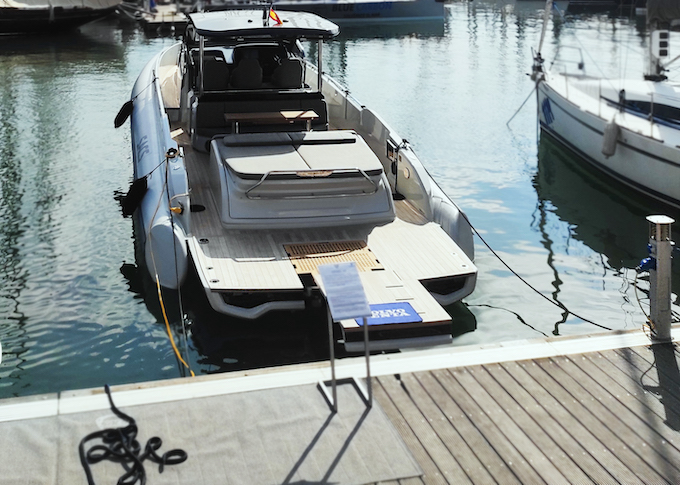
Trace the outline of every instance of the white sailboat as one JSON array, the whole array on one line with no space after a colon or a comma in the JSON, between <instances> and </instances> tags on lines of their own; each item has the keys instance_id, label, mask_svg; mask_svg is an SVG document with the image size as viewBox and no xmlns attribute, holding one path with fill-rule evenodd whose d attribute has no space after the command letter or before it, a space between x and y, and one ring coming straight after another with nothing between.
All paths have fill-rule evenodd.
<instances>
[{"instance_id":1,"label":"white sailboat","mask_svg":"<svg viewBox=\"0 0 680 485\"><path fill-rule=\"evenodd\" d=\"M371 328L371 348L383 349L436 344L451 341L451 318L442 306L456 302L473 292L476 280L471 227L460 210L437 185L407 144L376 114L349 96L347 91L322 73L322 42L338 34L338 26L327 20L306 12L272 12L268 7L256 10L231 10L190 14L184 41L168 48L153 58L140 74L126 108L131 112L132 144L136 184L143 196L136 210L148 271L161 287L179 288L189 270L195 271L214 310L238 318L255 319L272 310L302 310L312 295L324 292L316 268L323 263L355 261L369 302L380 317ZM363 347L359 321L340 321L347 350L358 350ZM316 42L318 66L307 62L300 40Z\"/></svg>"},{"instance_id":2,"label":"white sailboat","mask_svg":"<svg viewBox=\"0 0 680 485\"><path fill-rule=\"evenodd\" d=\"M536 82L538 113L542 134L551 136L599 169L634 189L674 206L680 206L680 84L667 78L666 73L670 64L679 58L671 58L669 47L671 28L680 24L680 3L672 0L647 0L647 24L649 32L648 66L638 79L605 79L586 75L583 61L573 63L555 62L547 69L541 54L544 33L534 61L532 79ZM546 22L552 2L548 1L546 7Z\"/></svg>"}]
</instances>

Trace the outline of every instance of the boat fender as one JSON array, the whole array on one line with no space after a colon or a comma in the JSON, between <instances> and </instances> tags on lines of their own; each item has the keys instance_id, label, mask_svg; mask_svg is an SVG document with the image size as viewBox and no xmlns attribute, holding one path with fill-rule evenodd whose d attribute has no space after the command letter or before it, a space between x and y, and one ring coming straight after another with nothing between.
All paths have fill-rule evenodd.
<instances>
[{"instance_id":1,"label":"boat fender","mask_svg":"<svg viewBox=\"0 0 680 485\"><path fill-rule=\"evenodd\" d=\"M620 130L620 128L616 122L613 120L607 124L605 128L603 137L602 154L608 158L614 155L616 151L618 137Z\"/></svg>"},{"instance_id":2,"label":"boat fender","mask_svg":"<svg viewBox=\"0 0 680 485\"><path fill-rule=\"evenodd\" d=\"M131 216L140 204L144 197L148 189L147 176L145 176L133 181L126 195L121 198L121 205L124 217L128 217Z\"/></svg>"},{"instance_id":3,"label":"boat fender","mask_svg":"<svg viewBox=\"0 0 680 485\"><path fill-rule=\"evenodd\" d=\"M114 128L118 128L124 124L128 117L132 114L133 108L133 102L134 101L130 100L123 104L123 105L116 116L114 122Z\"/></svg>"}]
</instances>

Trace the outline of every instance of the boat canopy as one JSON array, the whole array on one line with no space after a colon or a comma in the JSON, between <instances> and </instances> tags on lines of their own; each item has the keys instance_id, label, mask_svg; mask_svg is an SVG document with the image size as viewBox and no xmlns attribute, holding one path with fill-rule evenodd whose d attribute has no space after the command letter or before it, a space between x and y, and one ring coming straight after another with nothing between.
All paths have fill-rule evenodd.
<instances>
[{"instance_id":1,"label":"boat canopy","mask_svg":"<svg viewBox=\"0 0 680 485\"><path fill-rule=\"evenodd\" d=\"M271 18L269 7L261 9L239 9L193 13L188 16L198 35L210 38L233 39L241 38L258 39L302 38L311 40L318 39L329 39L340 33L337 25L312 13L302 12L277 11L275 16L279 17L281 24Z\"/></svg>"}]
</instances>

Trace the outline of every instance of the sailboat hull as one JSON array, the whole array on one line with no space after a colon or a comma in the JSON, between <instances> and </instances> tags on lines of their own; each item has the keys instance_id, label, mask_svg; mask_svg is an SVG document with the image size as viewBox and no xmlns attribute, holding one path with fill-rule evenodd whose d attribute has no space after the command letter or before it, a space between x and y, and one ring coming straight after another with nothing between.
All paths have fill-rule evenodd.
<instances>
[{"instance_id":1,"label":"sailboat hull","mask_svg":"<svg viewBox=\"0 0 680 485\"><path fill-rule=\"evenodd\" d=\"M641 113L635 113L619 104L618 90L601 81L577 76L547 75L538 82L537 96L539 120L542 132L551 136L594 166L638 191L672 205L680 207L680 185L677 180L680 173L680 126L670 122L651 121ZM658 100L664 99L668 103L677 102L678 98L672 86L640 81L622 85L629 100L646 97L652 99L656 96ZM614 123L618 133L614 139L607 139L605 134L608 125Z\"/></svg>"}]
</instances>

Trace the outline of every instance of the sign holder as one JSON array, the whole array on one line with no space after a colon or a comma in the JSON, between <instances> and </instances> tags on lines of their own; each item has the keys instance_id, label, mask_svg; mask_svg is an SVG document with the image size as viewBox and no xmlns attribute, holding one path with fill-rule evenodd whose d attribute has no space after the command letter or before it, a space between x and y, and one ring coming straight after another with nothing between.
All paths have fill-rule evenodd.
<instances>
[{"instance_id":1,"label":"sign holder","mask_svg":"<svg viewBox=\"0 0 680 485\"><path fill-rule=\"evenodd\" d=\"M330 396L325 382L319 382L319 386L334 413L338 411L337 399L337 380L335 370L335 359L333 329L333 320L339 321L344 319L363 318L364 340L367 375L368 393L355 378L351 378L360 393L367 407L372 407L372 388L370 370L370 355L367 317L371 316L371 311L356 266L355 262L345 262L317 266L322 281L328 305L327 319L328 324L332 395Z\"/></svg>"}]
</instances>

